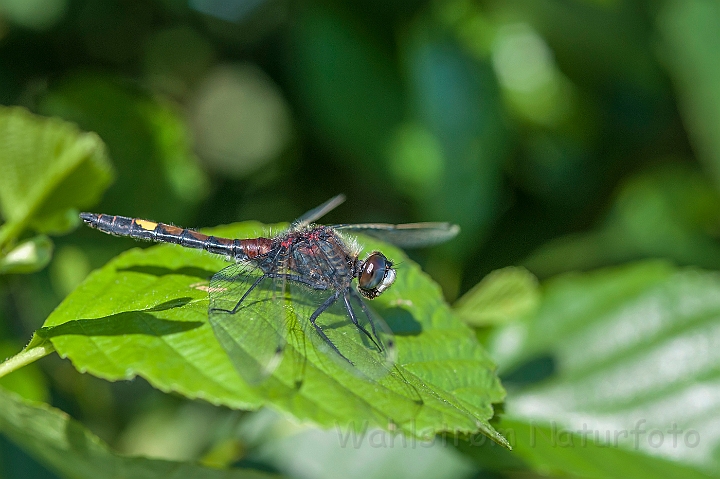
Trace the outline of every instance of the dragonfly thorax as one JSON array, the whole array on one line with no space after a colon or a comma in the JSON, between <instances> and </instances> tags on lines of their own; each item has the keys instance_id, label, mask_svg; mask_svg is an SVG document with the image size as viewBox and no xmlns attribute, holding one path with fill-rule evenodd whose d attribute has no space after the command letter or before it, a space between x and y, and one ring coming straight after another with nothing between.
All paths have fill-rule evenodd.
<instances>
[{"instance_id":1,"label":"dragonfly thorax","mask_svg":"<svg viewBox=\"0 0 720 479\"><path fill-rule=\"evenodd\" d=\"M327 289L344 290L349 287L355 277L358 281L358 290L365 298L372 299L381 294L394 283L396 275L392 262L379 252L373 252L364 260L359 260L356 250L348 246L333 229L321 226L315 226L299 231L291 231L285 236L278 239L279 256L285 256L284 264L289 273L296 276L302 283L314 289ZM274 256L272 251L267 255Z\"/></svg>"},{"instance_id":2,"label":"dragonfly thorax","mask_svg":"<svg viewBox=\"0 0 720 479\"><path fill-rule=\"evenodd\" d=\"M339 235L329 228L321 226L317 226L301 231L290 231L278 244L286 258L285 265L289 273L297 275L308 286L315 289L344 289L349 287L355 275L357 259L357 254L346 246Z\"/></svg>"}]
</instances>

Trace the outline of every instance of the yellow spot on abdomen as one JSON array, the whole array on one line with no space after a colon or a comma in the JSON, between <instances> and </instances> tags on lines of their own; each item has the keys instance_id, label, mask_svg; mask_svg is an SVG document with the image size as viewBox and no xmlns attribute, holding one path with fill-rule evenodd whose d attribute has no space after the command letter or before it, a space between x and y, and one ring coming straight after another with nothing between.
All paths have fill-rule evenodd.
<instances>
[{"instance_id":1,"label":"yellow spot on abdomen","mask_svg":"<svg viewBox=\"0 0 720 479\"><path fill-rule=\"evenodd\" d=\"M150 231L154 230L156 228L157 224L157 223L151 221L145 220L137 219L136 218L135 223L143 229Z\"/></svg>"}]
</instances>

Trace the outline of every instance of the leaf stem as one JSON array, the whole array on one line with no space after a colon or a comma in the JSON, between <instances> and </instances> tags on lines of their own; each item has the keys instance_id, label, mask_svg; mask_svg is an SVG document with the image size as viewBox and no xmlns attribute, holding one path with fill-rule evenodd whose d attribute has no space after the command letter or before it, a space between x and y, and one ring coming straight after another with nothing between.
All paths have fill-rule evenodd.
<instances>
[{"instance_id":1,"label":"leaf stem","mask_svg":"<svg viewBox=\"0 0 720 479\"><path fill-rule=\"evenodd\" d=\"M0 364L0 378L37 360L55 351L55 350L51 342L46 341L29 349L24 350Z\"/></svg>"},{"instance_id":2,"label":"leaf stem","mask_svg":"<svg viewBox=\"0 0 720 479\"><path fill-rule=\"evenodd\" d=\"M8 221L0 226L0 252L14 239L20 235L24 229L28 220L28 216L26 215L19 220L16 219Z\"/></svg>"}]
</instances>

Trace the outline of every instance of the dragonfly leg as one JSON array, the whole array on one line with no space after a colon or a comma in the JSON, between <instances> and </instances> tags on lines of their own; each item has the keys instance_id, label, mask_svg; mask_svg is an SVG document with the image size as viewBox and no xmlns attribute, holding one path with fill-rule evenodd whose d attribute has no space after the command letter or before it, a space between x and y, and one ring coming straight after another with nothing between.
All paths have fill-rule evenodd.
<instances>
[{"instance_id":1,"label":"dragonfly leg","mask_svg":"<svg viewBox=\"0 0 720 479\"><path fill-rule=\"evenodd\" d=\"M261 275L248 289L237 303L232 310L228 310L220 308L212 308L209 312L218 311L225 312L231 314L235 314L239 309L241 305L246 298L252 291L267 275Z\"/></svg>"},{"instance_id":2,"label":"dragonfly leg","mask_svg":"<svg viewBox=\"0 0 720 479\"><path fill-rule=\"evenodd\" d=\"M271 273L267 273L259 277L248 289L234 307L230 310L219 308L212 308L210 312L216 311L225 312L231 314L236 314L244 300L261 281L266 278L283 278L303 284L310 287L314 287L311 283L296 275ZM314 289L318 289L316 286Z\"/></svg>"},{"instance_id":3,"label":"dragonfly leg","mask_svg":"<svg viewBox=\"0 0 720 479\"><path fill-rule=\"evenodd\" d=\"M376 327L375 326L375 322L369 309L358 293L356 293L354 289L350 289L350 294L354 295L360 304L363 311L367 317L371 327L372 333L374 337L379 339L377 333ZM384 348L381 348L381 351L384 351ZM391 347L394 345L390 345Z\"/></svg>"},{"instance_id":4,"label":"dragonfly leg","mask_svg":"<svg viewBox=\"0 0 720 479\"><path fill-rule=\"evenodd\" d=\"M383 352L383 349L368 331L361 325L359 323L352 307L347 296L348 295L343 295L343 298L346 309L354 325L367 336L370 341L377 347L379 351ZM368 317L372 328L374 333L374 326L370 317L366 314Z\"/></svg>"},{"instance_id":5,"label":"dragonfly leg","mask_svg":"<svg viewBox=\"0 0 720 479\"><path fill-rule=\"evenodd\" d=\"M340 352L330 339L320 327L316 322L316 320L320 314L321 314L328 308L337 301L339 295L335 294L336 295L331 296L310 316L309 321L314 327L316 331L323 340L342 358L352 365L354 364Z\"/></svg>"},{"instance_id":6,"label":"dragonfly leg","mask_svg":"<svg viewBox=\"0 0 720 479\"><path fill-rule=\"evenodd\" d=\"M328 289L326 288L318 288L317 284L312 283L308 281L297 275L286 274L276 273L269 273L265 276L272 278L280 278L290 280L299 283L303 284L313 289Z\"/></svg>"}]
</instances>

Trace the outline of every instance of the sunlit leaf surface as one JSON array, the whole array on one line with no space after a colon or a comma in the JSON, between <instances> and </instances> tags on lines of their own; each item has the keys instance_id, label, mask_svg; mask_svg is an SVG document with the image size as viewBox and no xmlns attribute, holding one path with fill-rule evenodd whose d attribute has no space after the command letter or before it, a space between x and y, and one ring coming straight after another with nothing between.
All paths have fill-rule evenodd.
<instances>
[{"instance_id":1,"label":"sunlit leaf surface","mask_svg":"<svg viewBox=\"0 0 720 479\"><path fill-rule=\"evenodd\" d=\"M720 369L720 278L718 274L692 269L677 269L664 262L648 262L586 274L567 274L547 283L538 313L526 321L509 325L499 330L491 339L491 351L505 373L511 393L506 404L507 427L518 427L517 451L536 466L595 477L616 477L617 467L636 454L644 464L653 457L679 464L667 470L687 472L688 476L673 471L673 477L699 477L720 471L720 460L717 454L720 437L720 422L713 419L720 404ZM630 477L662 477L663 466L655 465L642 474ZM546 455L535 449L538 440L548 450ZM527 382L544 375L545 379L528 386ZM607 446L600 456L600 446Z\"/></svg>"},{"instance_id":2,"label":"sunlit leaf surface","mask_svg":"<svg viewBox=\"0 0 720 479\"><path fill-rule=\"evenodd\" d=\"M1 107L0 115L0 212L6 222L0 231L0 247L3 242L16 237L25 227L31 226L38 232L64 232L77 223L72 209L84 207L95 202L112 178L112 170L103 143L96 134L82 132L73 124L54 118L45 118L33 115L24 109Z\"/></svg>"},{"instance_id":3,"label":"sunlit leaf surface","mask_svg":"<svg viewBox=\"0 0 720 479\"><path fill-rule=\"evenodd\" d=\"M505 323L531 313L536 309L539 301L538 283L536 278L524 268L509 267L493 271L455 303L454 310L466 323L475 326L486 326Z\"/></svg>"},{"instance_id":4,"label":"sunlit leaf surface","mask_svg":"<svg viewBox=\"0 0 720 479\"><path fill-rule=\"evenodd\" d=\"M188 207L206 194L207 180L203 171L199 168L190 144L188 127L171 103L142 94L109 76L84 72L70 75L53 86L38 105L39 111L45 114L71 119L84 129L94 131L103 139L115 163L123 167L118 169L116 180L103 196L102 204L111 211L131 211L144 216L169 221L180 221Z\"/></svg>"},{"instance_id":5,"label":"sunlit leaf surface","mask_svg":"<svg viewBox=\"0 0 720 479\"><path fill-rule=\"evenodd\" d=\"M12 248L4 257L0 257L0 274L32 273L45 267L51 260L53 249L53 244L49 237L43 235L39 235L19 243Z\"/></svg>"},{"instance_id":6,"label":"sunlit leaf surface","mask_svg":"<svg viewBox=\"0 0 720 479\"><path fill-rule=\"evenodd\" d=\"M366 379L317 350L313 341L305 340L303 324L292 326L283 360L278 368L259 385L244 384L208 323L208 278L228 264L223 259L198 251L167 245L128 251L91 275L47 320L41 335L50 338L61 356L70 358L76 368L110 380L128 379L140 374L157 388L237 408L254 409L266 404L326 427L335 425L358 429L372 425L417 436L429 436L441 431L472 433L481 431L497 441L505 442L487 422L493 415L492 403L502 402L505 394L494 372L495 367L470 330L452 314L436 285L397 249L367 239L363 246L384 251L393 261L400 263L396 284L372 303L372 307L386 320L395 334L398 356L396 368L382 378ZM233 237L252 237L263 233L262 224L246 223L212 230L213 235ZM258 338L233 338L234 347L251 354Z\"/></svg>"}]
</instances>

